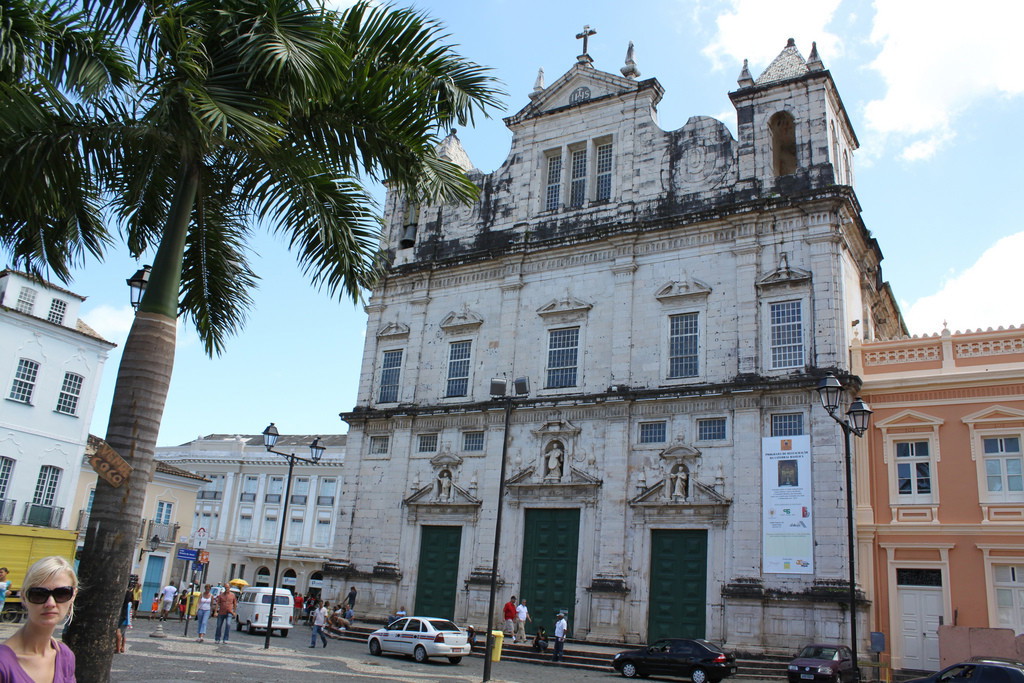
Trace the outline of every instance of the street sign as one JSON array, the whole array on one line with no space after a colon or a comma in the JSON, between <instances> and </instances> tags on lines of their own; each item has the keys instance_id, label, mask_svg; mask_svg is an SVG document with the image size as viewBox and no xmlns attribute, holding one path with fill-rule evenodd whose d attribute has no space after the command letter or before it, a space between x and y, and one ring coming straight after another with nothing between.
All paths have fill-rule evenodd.
<instances>
[{"instance_id":1,"label":"street sign","mask_svg":"<svg viewBox=\"0 0 1024 683\"><path fill-rule=\"evenodd\" d=\"M129 476L133 469L117 452L104 441L97 439L95 443L95 451L89 458L90 466L104 479L114 487L120 487ZM90 436L90 441L94 438Z\"/></svg>"},{"instance_id":2,"label":"street sign","mask_svg":"<svg viewBox=\"0 0 1024 683\"><path fill-rule=\"evenodd\" d=\"M190 548L179 548L176 555L177 559L181 560L192 561L196 561L198 558L198 550Z\"/></svg>"},{"instance_id":3,"label":"street sign","mask_svg":"<svg viewBox=\"0 0 1024 683\"><path fill-rule=\"evenodd\" d=\"M208 551L204 550L200 550L198 554L198 559L199 563L204 564L204 565L209 563L209 555Z\"/></svg>"},{"instance_id":4,"label":"street sign","mask_svg":"<svg viewBox=\"0 0 1024 683\"><path fill-rule=\"evenodd\" d=\"M208 534L206 528L199 528L195 534L195 538L194 547L197 549L205 549L207 546Z\"/></svg>"}]
</instances>

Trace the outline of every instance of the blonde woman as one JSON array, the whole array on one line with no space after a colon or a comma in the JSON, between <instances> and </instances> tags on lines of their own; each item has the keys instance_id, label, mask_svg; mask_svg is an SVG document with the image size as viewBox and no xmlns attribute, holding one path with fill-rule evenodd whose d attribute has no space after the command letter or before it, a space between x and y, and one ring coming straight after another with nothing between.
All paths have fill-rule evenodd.
<instances>
[{"instance_id":1,"label":"blonde woman","mask_svg":"<svg viewBox=\"0 0 1024 683\"><path fill-rule=\"evenodd\" d=\"M69 648L53 638L54 629L70 620L78 587L78 580L73 568L64 557L54 556L40 559L28 570L22 585L22 601L28 620L13 636L0 645L0 683L66 683L75 681L75 656Z\"/></svg>"}]
</instances>

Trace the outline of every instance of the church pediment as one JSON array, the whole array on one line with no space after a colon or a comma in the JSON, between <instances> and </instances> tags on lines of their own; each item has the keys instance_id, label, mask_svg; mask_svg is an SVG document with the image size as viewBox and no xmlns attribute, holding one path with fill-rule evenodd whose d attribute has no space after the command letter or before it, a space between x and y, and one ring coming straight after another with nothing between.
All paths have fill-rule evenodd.
<instances>
[{"instance_id":1,"label":"church pediment","mask_svg":"<svg viewBox=\"0 0 1024 683\"><path fill-rule=\"evenodd\" d=\"M446 448L446 449L429 460L433 467L438 470L449 467L456 467L462 464L463 460L461 457L453 453Z\"/></svg>"},{"instance_id":2,"label":"church pediment","mask_svg":"<svg viewBox=\"0 0 1024 683\"><path fill-rule=\"evenodd\" d=\"M467 506L478 507L482 504L481 500L475 497L458 485L453 483L449 489L442 489L437 482L431 482L415 491L409 496L403 500L403 505L410 506Z\"/></svg>"},{"instance_id":3,"label":"church pediment","mask_svg":"<svg viewBox=\"0 0 1024 683\"><path fill-rule=\"evenodd\" d=\"M789 265L787 253L783 252L780 259L779 265L772 271L760 278L757 284L761 288L765 288L777 286L803 284L810 281L812 274L808 271L793 267Z\"/></svg>"},{"instance_id":4,"label":"church pediment","mask_svg":"<svg viewBox=\"0 0 1024 683\"><path fill-rule=\"evenodd\" d=\"M680 490L669 475L642 489L639 494L629 501L630 505L635 507L652 506L670 506L693 507L711 506L723 508L730 506L732 501L717 491L712 487L694 478L690 477L684 490Z\"/></svg>"},{"instance_id":5,"label":"church pediment","mask_svg":"<svg viewBox=\"0 0 1024 683\"><path fill-rule=\"evenodd\" d=\"M407 337L410 332L409 326L398 322L390 322L381 327L377 333L377 338L390 338Z\"/></svg>"},{"instance_id":6,"label":"church pediment","mask_svg":"<svg viewBox=\"0 0 1024 683\"><path fill-rule=\"evenodd\" d=\"M474 331L482 325L484 319L479 315L466 307L461 312L451 311L440 323L440 328L450 334L462 334L468 332Z\"/></svg>"},{"instance_id":7,"label":"church pediment","mask_svg":"<svg viewBox=\"0 0 1024 683\"><path fill-rule=\"evenodd\" d=\"M664 304L677 304L702 298L706 298L712 291L709 285L701 281L689 277L684 273L681 279L668 282L656 291L655 297Z\"/></svg>"},{"instance_id":8,"label":"church pediment","mask_svg":"<svg viewBox=\"0 0 1024 683\"><path fill-rule=\"evenodd\" d=\"M597 503L597 491L603 484L602 480L571 465L567 474L558 480L538 477L535 467L531 466L516 473L506 480L506 484L510 503L515 505L525 501L535 502L542 501L548 502L569 500L591 504Z\"/></svg>"},{"instance_id":9,"label":"church pediment","mask_svg":"<svg viewBox=\"0 0 1024 683\"><path fill-rule=\"evenodd\" d=\"M940 418L913 410L906 410L874 423L875 427L884 431L888 429L904 427L937 427L942 425L945 421Z\"/></svg>"},{"instance_id":10,"label":"church pediment","mask_svg":"<svg viewBox=\"0 0 1024 683\"><path fill-rule=\"evenodd\" d=\"M997 405L971 414L962 418L962 422L969 425L976 425L990 423L1015 422L1024 421L1024 411L1004 406Z\"/></svg>"},{"instance_id":11,"label":"church pediment","mask_svg":"<svg viewBox=\"0 0 1024 683\"><path fill-rule=\"evenodd\" d=\"M592 304L586 302L568 295L562 298L551 300L546 304L537 309L537 314L546 318L552 318L564 321L573 321L585 318L592 307Z\"/></svg>"}]
</instances>

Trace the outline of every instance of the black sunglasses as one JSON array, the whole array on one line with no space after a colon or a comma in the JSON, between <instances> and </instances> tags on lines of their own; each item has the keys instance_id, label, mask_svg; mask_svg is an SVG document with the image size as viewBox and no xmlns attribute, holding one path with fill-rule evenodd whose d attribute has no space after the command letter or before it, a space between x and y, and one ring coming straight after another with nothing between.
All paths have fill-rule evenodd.
<instances>
[{"instance_id":1,"label":"black sunglasses","mask_svg":"<svg viewBox=\"0 0 1024 683\"><path fill-rule=\"evenodd\" d=\"M25 596L30 603L37 604L45 604L52 595L56 603L65 603L69 601L74 597L75 591L74 587L70 586L64 586L51 589L39 587L30 587L25 592Z\"/></svg>"}]
</instances>

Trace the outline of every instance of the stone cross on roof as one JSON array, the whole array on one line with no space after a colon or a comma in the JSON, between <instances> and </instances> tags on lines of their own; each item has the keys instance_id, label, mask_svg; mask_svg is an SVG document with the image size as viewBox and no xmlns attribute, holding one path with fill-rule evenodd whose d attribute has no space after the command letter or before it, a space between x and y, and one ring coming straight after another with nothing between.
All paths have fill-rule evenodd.
<instances>
[{"instance_id":1,"label":"stone cross on roof","mask_svg":"<svg viewBox=\"0 0 1024 683\"><path fill-rule=\"evenodd\" d=\"M589 63L593 61L588 54L588 37L596 34L596 30L592 29L589 25L585 25L582 31L576 35L576 39L583 39L583 47L582 54L578 56L578 61L581 63Z\"/></svg>"}]
</instances>

